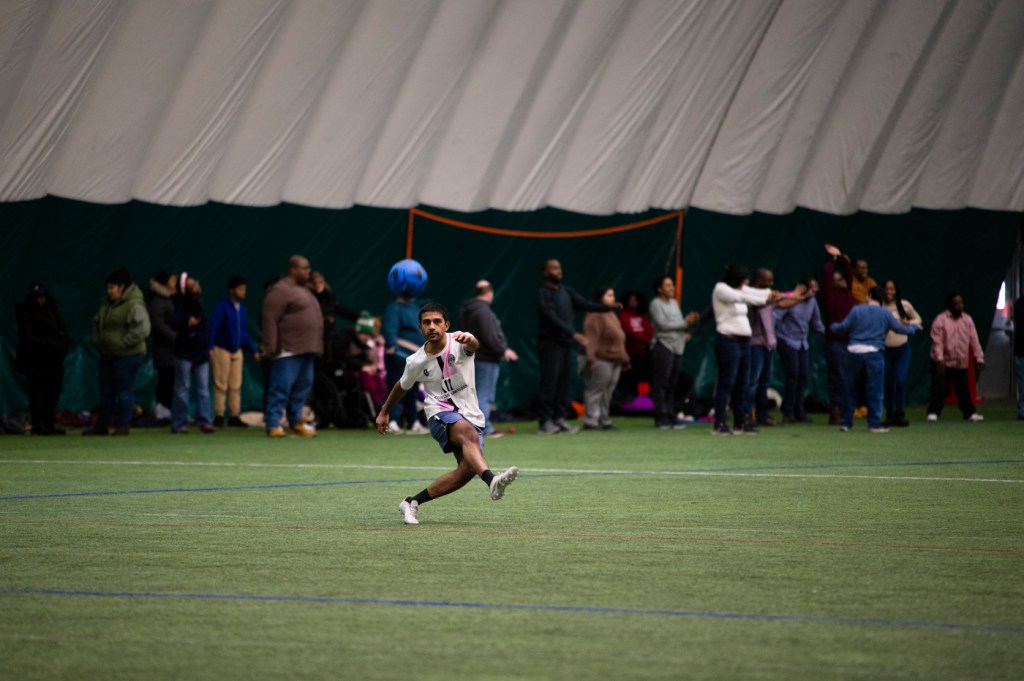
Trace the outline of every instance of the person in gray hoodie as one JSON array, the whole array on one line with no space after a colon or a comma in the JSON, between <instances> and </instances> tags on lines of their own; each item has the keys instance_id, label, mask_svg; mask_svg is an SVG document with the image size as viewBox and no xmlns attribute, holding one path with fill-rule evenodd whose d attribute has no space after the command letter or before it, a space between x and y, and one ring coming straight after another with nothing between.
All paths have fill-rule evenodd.
<instances>
[{"instance_id":1,"label":"person in gray hoodie","mask_svg":"<svg viewBox=\"0 0 1024 681\"><path fill-rule=\"evenodd\" d=\"M499 437L504 433L495 430L491 421L491 411L496 399L497 385L500 373L500 365L503 360L516 361L518 357L517 353L509 348L500 321L491 308L494 297L494 287L486 280L481 280L476 283L475 297L465 302L460 311L458 325L459 330L471 332L480 342L475 364L476 391L480 408L485 417L484 436Z\"/></svg>"}]
</instances>

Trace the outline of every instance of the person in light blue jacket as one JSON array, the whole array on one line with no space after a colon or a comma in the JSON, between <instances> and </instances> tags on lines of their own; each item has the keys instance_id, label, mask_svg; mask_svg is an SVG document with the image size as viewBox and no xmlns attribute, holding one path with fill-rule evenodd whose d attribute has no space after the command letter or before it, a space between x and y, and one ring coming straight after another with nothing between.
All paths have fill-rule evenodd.
<instances>
[{"instance_id":1,"label":"person in light blue jacket","mask_svg":"<svg viewBox=\"0 0 1024 681\"><path fill-rule=\"evenodd\" d=\"M900 333L910 335L915 333L922 327L902 325L882 304L884 297L884 290L876 285L870 290L868 303L854 307L844 320L830 324L831 332L849 332L844 381L844 388L840 425L842 431L848 431L852 428L856 380L863 371L866 375L866 392L869 432L876 433L889 432L882 422L882 407L884 395L885 347L885 338L890 329Z\"/></svg>"}]
</instances>

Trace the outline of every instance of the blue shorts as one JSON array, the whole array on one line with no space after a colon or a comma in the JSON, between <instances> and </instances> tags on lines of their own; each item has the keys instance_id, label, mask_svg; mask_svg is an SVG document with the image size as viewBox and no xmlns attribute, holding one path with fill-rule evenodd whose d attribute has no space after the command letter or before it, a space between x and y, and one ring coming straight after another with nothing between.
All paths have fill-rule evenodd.
<instances>
[{"instance_id":1,"label":"blue shorts","mask_svg":"<svg viewBox=\"0 0 1024 681\"><path fill-rule=\"evenodd\" d=\"M483 429L466 420L463 415L454 411L443 411L431 416L428 420L428 424L432 435L445 453L453 453L454 447L450 442L448 438L448 426L459 421L464 421L471 426L477 431L480 448L483 452L484 444Z\"/></svg>"}]
</instances>

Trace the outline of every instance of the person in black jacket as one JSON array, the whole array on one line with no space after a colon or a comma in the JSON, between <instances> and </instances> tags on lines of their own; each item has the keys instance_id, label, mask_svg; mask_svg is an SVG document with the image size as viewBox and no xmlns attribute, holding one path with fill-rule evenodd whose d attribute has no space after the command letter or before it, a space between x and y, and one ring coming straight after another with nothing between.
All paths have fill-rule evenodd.
<instances>
[{"instance_id":1,"label":"person in black jacket","mask_svg":"<svg viewBox=\"0 0 1024 681\"><path fill-rule=\"evenodd\" d=\"M338 337L336 335L336 318L340 317L354 323L359 319L360 312L350 308L337 301L331 289L327 284L323 274L318 271L312 271L309 277L308 287L312 292L320 306L324 324L324 352L321 358L324 361L330 362L336 358Z\"/></svg>"},{"instance_id":2,"label":"person in black jacket","mask_svg":"<svg viewBox=\"0 0 1024 681\"><path fill-rule=\"evenodd\" d=\"M175 294L178 280L177 274L160 271L150 281L151 295L148 304L148 309L152 332L152 361L157 374L154 415L161 424L169 423L172 405L175 374L174 363L174 345L177 333L173 325L174 315L174 303L172 298Z\"/></svg>"},{"instance_id":3,"label":"person in black jacket","mask_svg":"<svg viewBox=\"0 0 1024 681\"><path fill-rule=\"evenodd\" d=\"M488 281L482 280L476 283L475 297L465 302L460 310L458 328L471 333L479 340L480 346L476 354L475 369L475 386L480 409L485 417L484 436L500 437L503 433L494 429L491 420L491 411L496 398L496 390L500 372L500 363L505 360L516 361L519 356L508 345L500 321L493 311L491 305L494 298L494 289Z\"/></svg>"},{"instance_id":4,"label":"person in black jacket","mask_svg":"<svg viewBox=\"0 0 1024 681\"><path fill-rule=\"evenodd\" d=\"M174 326L177 333L174 346L175 379L170 431L175 434L187 433L189 397L192 381L196 386L197 404L195 420L200 431L209 434L215 431L211 421L211 407L209 381L210 342L209 323L200 297L202 290L199 280L182 271L178 283L179 293L174 296L175 307Z\"/></svg>"},{"instance_id":5,"label":"person in black jacket","mask_svg":"<svg viewBox=\"0 0 1024 681\"><path fill-rule=\"evenodd\" d=\"M578 432L579 428L568 424L566 407L572 370L572 344L574 339L585 347L587 338L574 330L574 310L601 312L621 309L621 302L612 307L599 302L586 300L570 287L562 285L563 272L560 263L557 259L549 259L543 266L544 280L538 290L537 304L538 312L538 358L540 366L540 395L537 403L540 434L571 433Z\"/></svg>"},{"instance_id":6,"label":"person in black jacket","mask_svg":"<svg viewBox=\"0 0 1024 681\"><path fill-rule=\"evenodd\" d=\"M64 375L63 363L71 344L69 335L56 303L43 284L38 282L32 284L24 301L16 306L16 314L19 336L19 342L15 366L26 375L26 389L30 410L33 435L64 435L65 431L57 426L54 421L56 405L62 391Z\"/></svg>"}]
</instances>

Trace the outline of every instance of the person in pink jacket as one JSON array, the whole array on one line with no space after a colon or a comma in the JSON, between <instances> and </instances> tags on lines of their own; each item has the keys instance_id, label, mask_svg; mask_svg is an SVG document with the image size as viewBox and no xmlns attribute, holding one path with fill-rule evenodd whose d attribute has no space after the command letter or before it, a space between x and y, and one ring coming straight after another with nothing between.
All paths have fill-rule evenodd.
<instances>
[{"instance_id":1,"label":"person in pink jacket","mask_svg":"<svg viewBox=\"0 0 1024 681\"><path fill-rule=\"evenodd\" d=\"M946 299L946 310L937 316L931 327L931 390L927 421L934 422L938 420L944 405L951 381L964 419L971 422L983 421L983 417L975 411L968 384L968 368L972 357L980 370L984 365L984 356L973 319L964 310L964 303L960 294L950 294Z\"/></svg>"}]
</instances>

